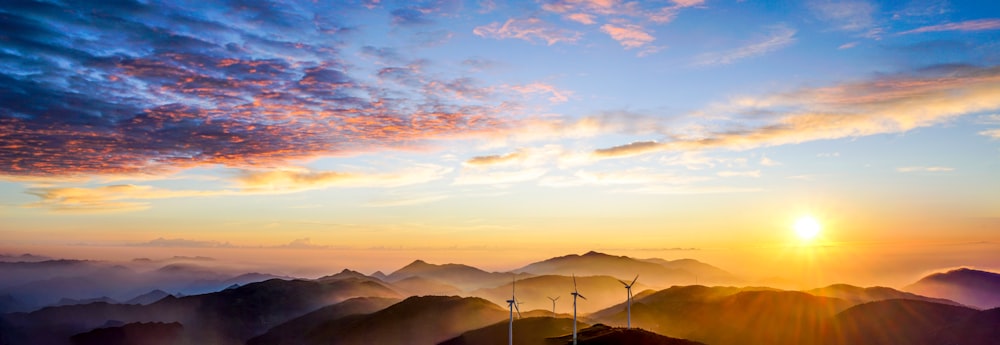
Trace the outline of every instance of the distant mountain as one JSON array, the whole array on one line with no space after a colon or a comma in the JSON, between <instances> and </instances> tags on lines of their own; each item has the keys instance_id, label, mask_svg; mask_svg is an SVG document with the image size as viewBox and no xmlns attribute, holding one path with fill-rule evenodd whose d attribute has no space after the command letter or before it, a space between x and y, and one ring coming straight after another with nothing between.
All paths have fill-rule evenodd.
<instances>
[{"instance_id":1,"label":"distant mountain","mask_svg":"<svg viewBox=\"0 0 1000 345\"><path fill-rule=\"evenodd\" d=\"M78 299L62 298L52 306L64 306L71 305L88 304L98 302L113 304L118 304L119 302L113 299L106 296L101 297L85 299Z\"/></svg>"},{"instance_id":2,"label":"distant mountain","mask_svg":"<svg viewBox=\"0 0 1000 345\"><path fill-rule=\"evenodd\" d=\"M386 276L385 280L389 282L396 282L408 278L416 276L436 280L459 288L465 290L470 290L487 287L494 287L512 279L513 275L507 273L489 272L470 266L458 264L445 264L443 265L431 264L421 260L417 260Z\"/></svg>"},{"instance_id":3,"label":"distant mountain","mask_svg":"<svg viewBox=\"0 0 1000 345\"><path fill-rule=\"evenodd\" d=\"M132 304L147 305L156 302L165 297L170 296L170 294L161 290L157 289L147 293L137 296L122 303L125 304Z\"/></svg>"},{"instance_id":4,"label":"distant mountain","mask_svg":"<svg viewBox=\"0 0 1000 345\"><path fill-rule=\"evenodd\" d=\"M803 291L816 296L833 297L849 301L856 304L877 301L893 299L904 299L919 300L943 304L956 305L962 305L957 302L945 299L927 297L897 290L886 287L871 287L865 288L844 284L835 284L826 287Z\"/></svg>"},{"instance_id":5,"label":"distant mountain","mask_svg":"<svg viewBox=\"0 0 1000 345\"><path fill-rule=\"evenodd\" d=\"M705 283L726 284L739 281L736 277L731 274L713 266L689 259L670 261L659 259L636 259L625 256L614 256L592 251L582 255L573 254L549 259L531 264L512 271L530 273L536 275L570 275L574 274L588 276L606 275L622 280L631 281L637 274L640 281L649 286L665 287L673 285L688 285L698 282Z\"/></svg>"},{"instance_id":6,"label":"distant mountain","mask_svg":"<svg viewBox=\"0 0 1000 345\"><path fill-rule=\"evenodd\" d=\"M181 334L184 327L179 323L168 323L152 322L150 323L132 323L117 327L100 328L71 336L71 340L74 345L177 345L182 344Z\"/></svg>"},{"instance_id":7,"label":"distant mountain","mask_svg":"<svg viewBox=\"0 0 1000 345\"><path fill-rule=\"evenodd\" d=\"M645 330L639 329L614 328L601 324L600 324L578 331L578 343L582 345L615 345L619 344L642 345L705 345L701 343L688 340L668 337ZM554 345L562 345L571 343L572 339L572 333L558 338L551 339L545 344Z\"/></svg>"},{"instance_id":8,"label":"distant mountain","mask_svg":"<svg viewBox=\"0 0 1000 345\"><path fill-rule=\"evenodd\" d=\"M51 260L38 262L0 262L0 295L9 294L24 306L23 311L35 310L42 307L56 305L63 299L72 300L82 300L91 299L97 296L104 296L117 301L128 300L140 294L157 289L188 295L214 292L235 284L241 285L279 277L271 274L252 273L237 275L228 272L189 263L175 263L148 271L139 272L131 268L106 262L69 260Z\"/></svg>"},{"instance_id":9,"label":"distant mountain","mask_svg":"<svg viewBox=\"0 0 1000 345\"><path fill-rule=\"evenodd\" d=\"M525 308L551 310L551 301L546 297L559 297L556 304L557 313L572 313L572 298L570 294L573 290L573 280L572 276L550 275L543 275L517 280L516 285L516 297L522 302L521 309ZM578 313L583 314L593 312L612 304L625 301L627 297L627 291L617 279L609 276L576 276L578 291L588 299L578 301ZM471 291L471 295L480 297L502 305L511 296L511 281L504 284L496 287ZM637 292L643 288L642 284L637 283L633 291Z\"/></svg>"},{"instance_id":10,"label":"distant mountain","mask_svg":"<svg viewBox=\"0 0 1000 345\"><path fill-rule=\"evenodd\" d=\"M347 279L353 278L354 279L374 279L359 272L351 270L345 268L340 272L336 274L332 275L324 276L317 279L319 281L327 281ZM377 278L373 278L377 280L382 280Z\"/></svg>"},{"instance_id":11,"label":"distant mountain","mask_svg":"<svg viewBox=\"0 0 1000 345\"><path fill-rule=\"evenodd\" d=\"M823 343L835 345L863 344L874 345L885 345L908 344L912 345L953 344L969 345L969 342L938 342L933 339L948 325L953 324L957 325L979 313L973 309L959 306L947 305L924 301L897 299L860 304L837 314L821 337ZM995 323L985 329L996 329L1000 323ZM994 338L989 342L977 344L995 344L998 338Z\"/></svg>"},{"instance_id":12,"label":"distant mountain","mask_svg":"<svg viewBox=\"0 0 1000 345\"><path fill-rule=\"evenodd\" d=\"M339 303L327 306L285 322L272 328L265 333L248 340L246 345L283 345L302 344L306 342L306 337L311 331L322 328L326 323L333 323L342 318L353 315L369 314L385 308L400 301L400 299L368 297L359 297L346 300Z\"/></svg>"},{"instance_id":13,"label":"distant mountain","mask_svg":"<svg viewBox=\"0 0 1000 345\"><path fill-rule=\"evenodd\" d=\"M979 308L986 309L1000 307L1000 274L986 271L963 268L941 273L936 273L923 278L916 282L904 288L904 290L923 295L948 299Z\"/></svg>"},{"instance_id":14,"label":"distant mountain","mask_svg":"<svg viewBox=\"0 0 1000 345\"><path fill-rule=\"evenodd\" d=\"M391 285L403 294L416 296L429 295L441 295L446 296L462 294L462 291L457 287L435 280L418 276L414 276L391 283Z\"/></svg>"},{"instance_id":15,"label":"distant mountain","mask_svg":"<svg viewBox=\"0 0 1000 345\"><path fill-rule=\"evenodd\" d=\"M23 312L29 310L28 306L19 301L9 294L0 295L0 314L15 312Z\"/></svg>"},{"instance_id":16,"label":"distant mountain","mask_svg":"<svg viewBox=\"0 0 1000 345\"><path fill-rule=\"evenodd\" d=\"M528 318L515 319L513 326L513 343L517 345L543 345L550 344L548 338L556 337L571 333L573 328L573 320L565 318L541 317L532 317ZM508 344L508 334L509 320L503 321L481 328L465 332L458 336L443 342L438 345L501 345ZM578 326L582 329L590 325L581 322Z\"/></svg>"},{"instance_id":17,"label":"distant mountain","mask_svg":"<svg viewBox=\"0 0 1000 345\"><path fill-rule=\"evenodd\" d=\"M0 261L5 262L34 262L52 260L52 258L44 256L35 255L28 253L20 255L0 254Z\"/></svg>"},{"instance_id":18,"label":"distant mountain","mask_svg":"<svg viewBox=\"0 0 1000 345\"><path fill-rule=\"evenodd\" d=\"M88 331L103 325L110 319L127 323L142 322L179 322L185 326L184 339L195 339L198 343L222 345L242 344L251 337L262 334L272 327L330 304L362 296L398 298L399 294L381 283L348 279L325 283L306 280L272 280L248 284L235 289L179 298L168 296L150 305L120 305L101 303L60 307L50 307L26 314L10 314L0 315L0 333L7 337L5 345L32 344L67 344L71 335Z\"/></svg>"},{"instance_id":19,"label":"distant mountain","mask_svg":"<svg viewBox=\"0 0 1000 345\"><path fill-rule=\"evenodd\" d=\"M376 271L370 275L371 277L385 281L389 278L381 271Z\"/></svg>"},{"instance_id":20,"label":"distant mountain","mask_svg":"<svg viewBox=\"0 0 1000 345\"><path fill-rule=\"evenodd\" d=\"M306 332L306 341L302 344L337 344L342 345L365 344L383 344L387 345L400 344L416 345L435 344L459 335L467 331L495 323L508 317L507 310L480 298L462 297L425 296L421 297L411 297L382 310L370 314L350 316L326 323Z\"/></svg>"}]
</instances>

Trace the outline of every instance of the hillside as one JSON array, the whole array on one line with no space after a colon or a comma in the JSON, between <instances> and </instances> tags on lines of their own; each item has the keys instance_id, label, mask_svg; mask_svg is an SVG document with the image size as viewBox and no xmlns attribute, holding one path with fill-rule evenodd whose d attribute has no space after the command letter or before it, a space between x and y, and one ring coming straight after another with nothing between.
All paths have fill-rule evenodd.
<instances>
[{"instance_id":1,"label":"hillside","mask_svg":"<svg viewBox=\"0 0 1000 345\"><path fill-rule=\"evenodd\" d=\"M886 287L871 287L865 288L844 284L835 284L826 287L803 291L816 296L831 297L838 298L858 304L876 301L895 299L904 299L919 300L943 304L961 305L957 302L945 299L928 297L901 291Z\"/></svg>"},{"instance_id":2,"label":"hillside","mask_svg":"<svg viewBox=\"0 0 1000 345\"><path fill-rule=\"evenodd\" d=\"M982 309L988 309L1000 307L1000 274L992 272L964 268L938 273L927 276L904 288L904 290L922 295L947 299Z\"/></svg>"},{"instance_id":3,"label":"hillside","mask_svg":"<svg viewBox=\"0 0 1000 345\"><path fill-rule=\"evenodd\" d=\"M300 344L306 341L305 337L309 332L319 328L324 324L334 322L342 318L353 315L368 314L378 311L398 302L399 299L367 297L357 297L335 304L327 306L290 320L271 328L265 333L247 341L247 345L280 344Z\"/></svg>"},{"instance_id":4,"label":"hillside","mask_svg":"<svg viewBox=\"0 0 1000 345\"><path fill-rule=\"evenodd\" d=\"M518 345L548 345L548 338L571 334L573 326L572 318L534 317L515 319L513 326L513 344ZM492 325L463 333L459 336L440 343L439 345L501 345L508 344L508 331L509 323L507 319ZM581 322L577 327L584 328L590 325Z\"/></svg>"},{"instance_id":5,"label":"hillside","mask_svg":"<svg viewBox=\"0 0 1000 345\"><path fill-rule=\"evenodd\" d=\"M585 345L616 345L620 344L639 345L705 345L701 343L684 339L673 338L657 334L646 330L638 329L613 328L602 324L600 324L578 331L578 344ZM572 333L561 337L549 339L546 344L551 345L563 345L572 343Z\"/></svg>"},{"instance_id":6,"label":"hillside","mask_svg":"<svg viewBox=\"0 0 1000 345\"><path fill-rule=\"evenodd\" d=\"M526 273L537 275L547 275L610 276L617 279L630 281L638 274L639 281L648 286L667 287L673 285L689 285L697 282L730 283L738 281L736 277L718 268L690 259L671 261L660 259L649 259L641 260L623 256L616 256L592 251L581 255L573 254L549 259L535 263L513 270L513 272Z\"/></svg>"}]
</instances>

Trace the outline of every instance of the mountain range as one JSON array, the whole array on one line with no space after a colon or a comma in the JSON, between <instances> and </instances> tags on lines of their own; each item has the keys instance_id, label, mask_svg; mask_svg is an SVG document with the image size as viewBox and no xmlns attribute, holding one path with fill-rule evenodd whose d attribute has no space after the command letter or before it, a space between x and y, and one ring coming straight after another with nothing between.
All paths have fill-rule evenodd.
<instances>
[{"instance_id":1,"label":"mountain range","mask_svg":"<svg viewBox=\"0 0 1000 345\"><path fill-rule=\"evenodd\" d=\"M577 288L587 299L578 301L582 344L630 343L635 344L889 344L894 339L915 344L991 344L999 337L1000 309L986 309L968 301L990 301L999 291L984 291L975 287L996 273L961 271L929 276L901 291L886 287L860 287L842 284L802 291L790 291L764 287L678 285L662 288L645 280L668 282L673 271L650 267L676 262L690 272L726 272L692 260L635 259L592 252L549 259L509 272L489 272L461 264L434 265L419 260L387 275L367 275L347 269L316 279L277 278L239 284L230 279L217 282L231 283L212 291L189 295L171 294L165 290L149 289L128 299L126 304L108 303L125 299L97 301L76 300L73 305L49 306L32 312L0 313L0 345L41 344L252 344L490 344L505 341L509 311L504 303L510 296L513 277L523 317L514 321L517 344L564 344L572 327L573 272L577 272ZM195 281L215 271L198 265L174 263L147 272L182 272ZM632 308L633 331L622 329L626 319L626 292L619 280L632 279L639 270ZM30 264L85 267L88 272L128 272L101 262L40 262ZM924 295L914 291L929 282L947 281L952 290L931 290L956 296ZM17 295L0 295L0 304L18 304ZM586 275L612 271L615 264L621 265L622 275ZM548 297L559 296L554 314ZM257 279L271 276L264 274L251 274ZM543 273L571 271L570 275ZM42 281L59 280L58 274ZM463 274L482 279L479 283Z\"/></svg>"}]
</instances>

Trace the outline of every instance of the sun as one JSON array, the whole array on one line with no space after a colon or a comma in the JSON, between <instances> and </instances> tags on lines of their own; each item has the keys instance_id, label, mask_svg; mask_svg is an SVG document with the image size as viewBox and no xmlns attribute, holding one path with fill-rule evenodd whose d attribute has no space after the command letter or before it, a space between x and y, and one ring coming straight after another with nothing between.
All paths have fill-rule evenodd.
<instances>
[{"instance_id":1,"label":"sun","mask_svg":"<svg viewBox=\"0 0 1000 345\"><path fill-rule=\"evenodd\" d=\"M822 228L819 222L814 218L810 216L803 216L796 220L794 225L794 229L798 237L803 241L811 241L817 238L820 234Z\"/></svg>"}]
</instances>

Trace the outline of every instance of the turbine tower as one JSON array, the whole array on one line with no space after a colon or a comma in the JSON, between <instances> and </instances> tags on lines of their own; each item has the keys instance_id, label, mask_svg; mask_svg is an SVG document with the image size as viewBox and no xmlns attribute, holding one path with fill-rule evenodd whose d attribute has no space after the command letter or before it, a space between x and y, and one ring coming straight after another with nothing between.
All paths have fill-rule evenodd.
<instances>
[{"instance_id":1,"label":"turbine tower","mask_svg":"<svg viewBox=\"0 0 1000 345\"><path fill-rule=\"evenodd\" d=\"M575 273L573 276L574 291L570 294L573 296L573 344L577 345L577 297L587 300L584 296L578 292L575 276Z\"/></svg>"},{"instance_id":2,"label":"turbine tower","mask_svg":"<svg viewBox=\"0 0 1000 345\"><path fill-rule=\"evenodd\" d=\"M514 312L516 309L519 319L521 316L515 296L515 291L516 275L512 280L512 294L511 299L506 301L508 304L510 311L509 331L508 338L508 344L511 345L513 344L513 318Z\"/></svg>"},{"instance_id":3,"label":"turbine tower","mask_svg":"<svg viewBox=\"0 0 1000 345\"><path fill-rule=\"evenodd\" d=\"M546 297L552 301L552 311L553 315L556 315L556 310L555 312L556 304L556 300L560 299L559 298L559 296L558 296L554 298L552 297Z\"/></svg>"},{"instance_id":4,"label":"turbine tower","mask_svg":"<svg viewBox=\"0 0 1000 345\"><path fill-rule=\"evenodd\" d=\"M619 281L624 285L627 290L627 313L628 315L627 328L631 330L631 308L632 294L631 289L637 280L638 276L637 274L635 278L631 283L626 283L620 279Z\"/></svg>"}]
</instances>

